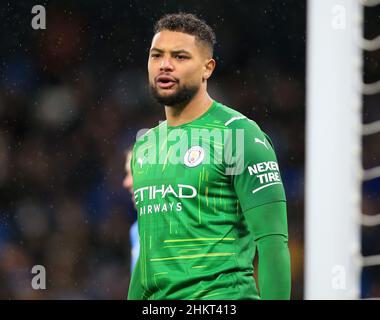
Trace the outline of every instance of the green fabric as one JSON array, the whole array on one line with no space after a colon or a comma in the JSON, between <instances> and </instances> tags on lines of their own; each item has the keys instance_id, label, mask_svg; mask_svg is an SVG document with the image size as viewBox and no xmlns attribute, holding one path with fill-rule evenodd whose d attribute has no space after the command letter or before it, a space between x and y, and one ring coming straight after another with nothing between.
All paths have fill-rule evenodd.
<instances>
[{"instance_id":1,"label":"green fabric","mask_svg":"<svg viewBox=\"0 0 380 320\"><path fill-rule=\"evenodd\" d=\"M129 289L128 294L128 300L143 300L144 298L144 292L141 281L141 276L140 259L138 259L135 266L134 271L132 274L130 281Z\"/></svg>"},{"instance_id":2,"label":"green fabric","mask_svg":"<svg viewBox=\"0 0 380 320\"><path fill-rule=\"evenodd\" d=\"M256 123L234 110L215 101L211 107L197 119L177 127L168 126L166 120L139 138L134 147L132 161L135 203L137 208L140 243L140 254L130 288L130 296L151 299L260 299L253 276L253 260L255 252L255 245L252 234L248 229L245 217L251 209L267 203L286 200L275 153L269 138L264 134ZM143 292L135 293L135 281L141 285ZM268 228L278 223L271 219L267 219Z\"/></svg>"},{"instance_id":3,"label":"green fabric","mask_svg":"<svg viewBox=\"0 0 380 320\"><path fill-rule=\"evenodd\" d=\"M290 256L288 246L288 234L287 225L286 202L276 202L254 208L245 213L248 226L256 242L258 254L258 277L260 296L263 300L281 300L290 299L291 289L291 273Z\"/></svg>"}]
</instances>

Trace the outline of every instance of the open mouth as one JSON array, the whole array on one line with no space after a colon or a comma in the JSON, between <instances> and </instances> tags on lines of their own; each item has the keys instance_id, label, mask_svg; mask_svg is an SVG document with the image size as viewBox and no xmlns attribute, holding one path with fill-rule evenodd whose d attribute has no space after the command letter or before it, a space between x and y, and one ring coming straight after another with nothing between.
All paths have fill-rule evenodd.
<instances>
[{"instance_id":1,"label":"open mouth","mask_svg":"<svg viewBox=\"0 0 380 320\"><path fill-rule=\"evenodd\" d=\"M177 80L172 77L168 76L159 76L158 78L157 76L156 82L159 87L163 89L169 89L173 87L177 82Z\"/></svg>"}]
</instances>

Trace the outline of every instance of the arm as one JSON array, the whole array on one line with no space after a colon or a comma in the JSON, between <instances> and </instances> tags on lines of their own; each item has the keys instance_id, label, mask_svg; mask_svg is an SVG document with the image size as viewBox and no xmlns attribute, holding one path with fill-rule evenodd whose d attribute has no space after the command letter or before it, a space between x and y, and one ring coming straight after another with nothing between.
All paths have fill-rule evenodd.
<instances>
[{"instance_id":1,"label":"arm","mask_svg":"<svg viewBox=\"0 0 380 320\"><path fill-rule=\"evenodd\" d=\"M253 235L257 244L258 252L258 279L261 298L264 300L277 300L290 299L291 285L291 277L290 256L288 248L288 239L286 209L286 202L274 202L254 208L245 213L247 224L249 229Z\"/></svg>"},{"instance_id":2,"label":"arm","mask_svg":"<svg viewBox=\"0 0 380 320\"><path fill-rule=\"evenodd\" d=\"M244 132L244 148L235 148L238 161L242 170L233 176L234 187L237 195L249 230L257 244L259 262L258 283L262 299L290 299L290 258L287 244L288 238L286 203L286 197L273 144L269 137L252 121L246 122L242 121L240 125Z\"/></svg>"}]
</instances>

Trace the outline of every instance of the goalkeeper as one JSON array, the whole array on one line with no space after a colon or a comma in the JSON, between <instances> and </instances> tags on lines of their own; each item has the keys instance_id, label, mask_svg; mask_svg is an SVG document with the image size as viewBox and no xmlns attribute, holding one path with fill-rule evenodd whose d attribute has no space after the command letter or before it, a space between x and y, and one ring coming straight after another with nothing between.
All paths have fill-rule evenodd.
<instances>
[{"instance_id":1,"label":"goalkeeper","mask_svg":"<svg viewBox=\"0 0 380 320\"><path fill-rule=\"evenodd\" d=\"M165 109L166 120L137 139L133 151L131 163L134 195L137 210L140 245L140 254L133 272L127 299L289 299L291 283L287 220L286 199L278 164L272 142L256 123L237 111L211 98L207 91L207 82L214 70L213 47L215 43L215 35L211 28L203 21L191 14L179 13L164 16L156 23L148 60L149 83L152 95ZM253 265L254 256L258 253L258 283L255 282Z\"/></svg>"}]
</instances>

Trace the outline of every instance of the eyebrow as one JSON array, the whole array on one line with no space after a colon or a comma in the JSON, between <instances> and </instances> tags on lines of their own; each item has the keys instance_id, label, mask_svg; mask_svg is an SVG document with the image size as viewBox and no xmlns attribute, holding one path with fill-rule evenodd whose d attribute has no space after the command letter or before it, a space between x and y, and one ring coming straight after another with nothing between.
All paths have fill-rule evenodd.
<instances>
[{"instance_id":1,"label":"eyebrow","mask_svg":"<svg viewBox=\"0 0 380 320\"><path fill-rule=\"evenodd\" d=\"M191 56L191 53L183 49L179 49L181 50L174 50L170 52L173 54L178 54L183 53ZM150 49L150 52L155 51L160 52L158 53L162 53L165 51L154 47Z\"/></svg>"}]
</instances>

